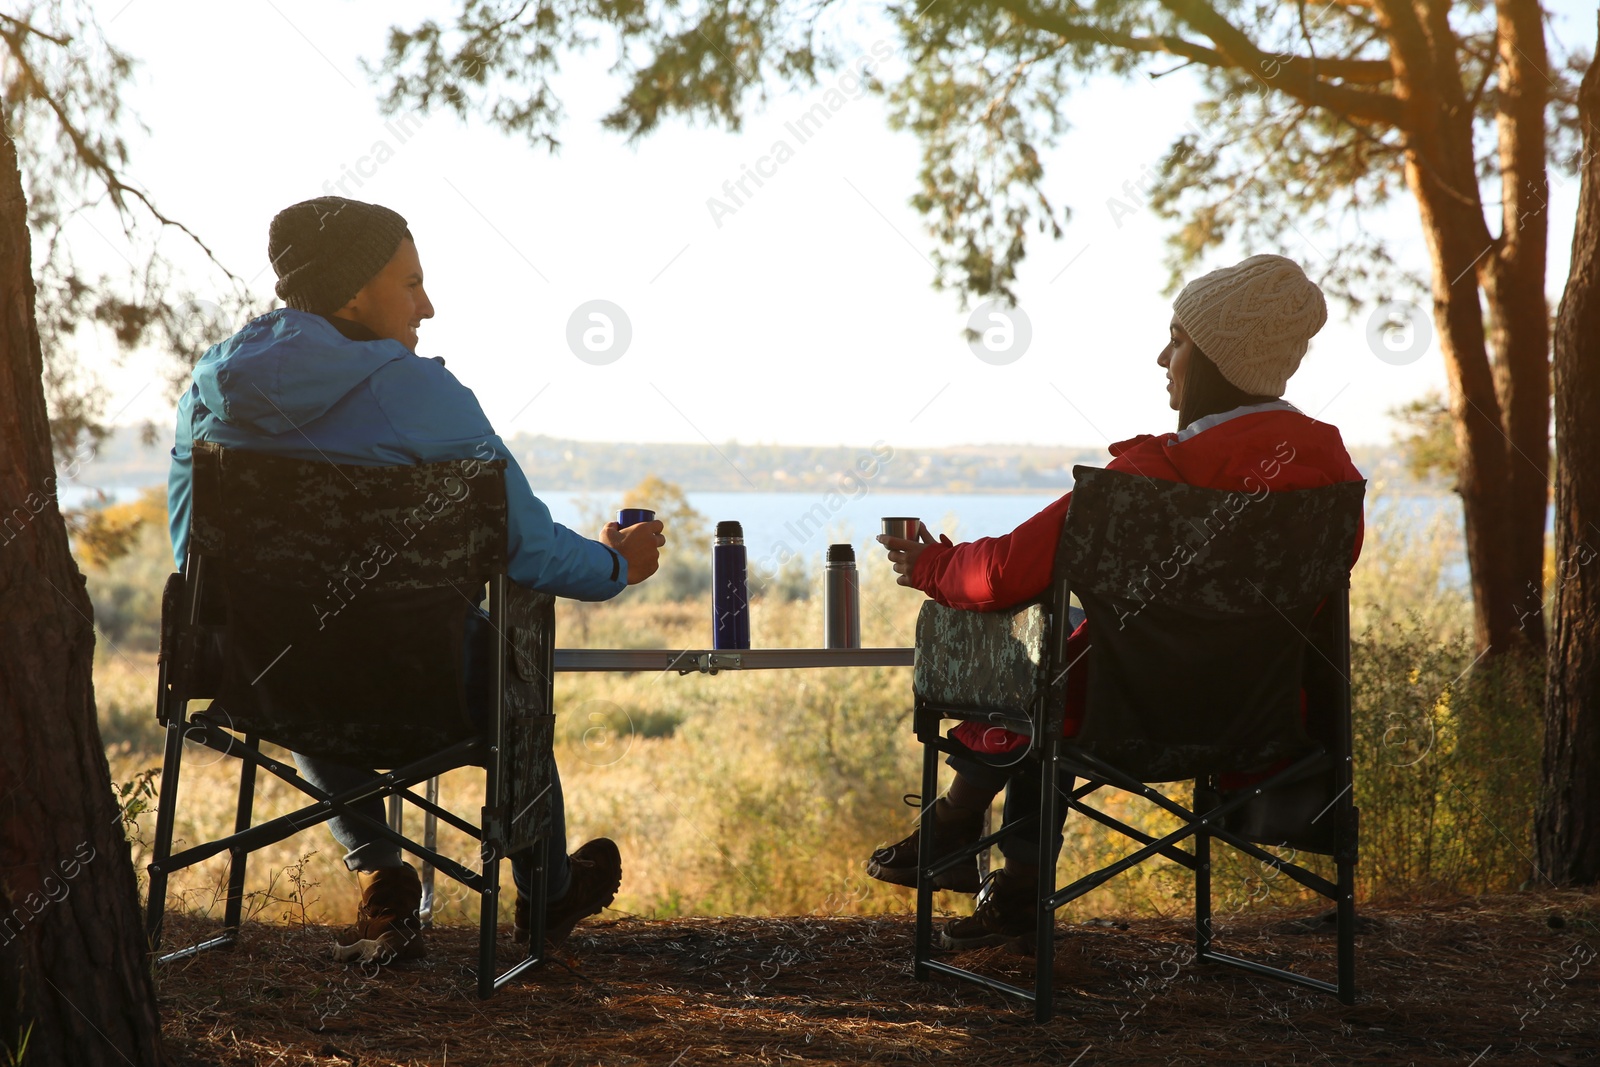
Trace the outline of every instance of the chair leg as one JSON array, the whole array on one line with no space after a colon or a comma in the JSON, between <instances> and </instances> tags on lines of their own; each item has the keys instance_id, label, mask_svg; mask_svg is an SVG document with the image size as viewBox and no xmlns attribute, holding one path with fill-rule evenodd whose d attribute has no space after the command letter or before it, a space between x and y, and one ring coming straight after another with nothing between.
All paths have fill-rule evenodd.
<instances>
[{"instance_id":1,"label":"chair leg","mask_svg":"<svg viewBox=\"0 0 1600 1067\"><path fill-rule=\"evenodd\" d=\"M931 745L923 744L922 803L919 816L919 843L915 933L914 940L914 977L918 980L925 980L930 976L926 963L931 956L932 942L932 914L934 885L927 872L932 860L928 846L933 830L934 809L937 792L937 750Z\"/></svg>"},{"instance_id":2,"label":"chair leg","mask_svg":"<svg viewBox=\"0 0 1600 1067\"><path fill-rule=\"evenodd\" d=\"M485 1000L494 994L496 987L496 938L498 914L500 858L497 842L485 841L482 846L483 874L486 884L480 899L480 932L478 982L478 995Z\"/></svg>"},{"instance_id":3,"label":"chair leg","mask_svg":"<svg viewBox=\"0 0 1600 1067\"><path fill-rule=\"evenodd\" d=\"M548 901L548 878L547 851L550 846L548 838L540 838L533 847L533 858L530 876L532 880L531 895L529 902L529 938L527 959L545 960L545 914Z\"/></svg>"},{"instance_id":4,"label":"chair leg","mask_svg":"<svg viewBox=\"0 0 1600 1067\"><path fill-rule=\"evenodd\" d=\"M1046 741L1045 753L1040 766L1040 820L1038 828L1038 883L1035 907L1038 913L1036 939L1035 1020L1039 1023L1049 1022L1053 1016L1053 970L1055 910L1049 903L1056 890L1056 863L1055 834L1056 816L1060 800L1058 794L1057 765L1058 737Z\"/></svg>"},{"instance_id":5,"label":"chair leg","mask_svg":"<svg viewBox=\"0 0 1600 1067\"><path fill-rule=\"evenodd\" d=\"M1338 999L1345 1004L1354 1004L1356 999L1355 978L1355 927L1356 919L1354 899L1354 863L1342 860L1337 865L1337 877L1340 897L1336 903L1337 915L1337 943Z\"/></svg>"},{"instance_id":6,"label":"chair leg","mask_svg":"<svg viewBox=\"0 0 1600 1067\"><path fill-rule=\"evenodd\" d=\"M1213 936L1211 877L1211 836L1204 832L1197 832L1194 839L1195 873L1195 941L1197 959L1204 959L1211 949Z\"/></svg>"},{"instance_id":7,"label":"chair leg","mask_svg":"<svg viewBox=\"0 0 1600 1067\"><path fill-rule=\"evenodd\" d=\"M225 913L225 930L236 935L241 924L243 895L249 849L233 848L230 852L229 888ZM241 760L240 781L234 833L241 833L250 827L252 821L256 766L252 760ZM259 751L259 740L251 735L246 740L246 746L253 751Z\"/></svg>"},{"instance_id":8,"label":"chair leg","mask_svg":"<svg viewBox=\"0 0 1600 1067\"><path fill-rule=\"evenodd\" d=\"M421 866L422 899L419 914L424 928L432 928L435 875L435 868L431 862L423 860ZM424 835L423 842L428 851L437 851L437 817L431 810L424 815ZM430 803L437 804L439 793L439 776L433 776L428 781L426 788L426 798Z\"/></svg>"},{"instance_id":9,"label":"chair leg","mask_svg":"<svg viewBox=\"0 0 1600 1067\"><path fill-rule=\"evenodd\" d=\"M161 942L168 874L165 868L166 860L170 857L178 789L183 740L183 723L181 717L168 721L159 791L158 808L152 859L148 866L147 935L151 952L158 950Z\"/></svg>"}]
</instances>

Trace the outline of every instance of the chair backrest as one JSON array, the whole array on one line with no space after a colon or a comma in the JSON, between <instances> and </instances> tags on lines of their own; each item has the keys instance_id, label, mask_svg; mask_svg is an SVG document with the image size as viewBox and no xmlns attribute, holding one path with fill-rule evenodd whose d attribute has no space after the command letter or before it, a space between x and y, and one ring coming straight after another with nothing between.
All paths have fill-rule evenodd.
<instances>
[{"instance_id":1,"label":"chair backrest","mask_svg":"<svg viewBox=\"0 0 1600 1067\"><path fill-rule=\"evenodd\" d=\"M1308 631L1320 604L1347 588L1365 485L1359 480L1308 490L1237 492L1207 489L1100 468L1076 467L1073 495L1057 554L1057 577L1078 597L1088 615L1093 651L1087 658L1087 709L1076 744L1146 781L1177 780L1220 771L1257 769L1313 746L1302 724L1300 697Z\"/></svg>"},{"instance_id":2,"label":"chair backrest","mask_svg":"<svg viewBox=\"0 0 1600 1067\"><path fill-rule=\"evenodd\" d=\"M206 611L218 610L222 630L222 673L212 713L225 724L311 755L390 767L427 754L473 734L466 703L465 622L490 578L505 571L507 543L503 461L464 460L406 466L372 467L299 460L196 443L188 572Z\"/></svg>"}]
</instances>

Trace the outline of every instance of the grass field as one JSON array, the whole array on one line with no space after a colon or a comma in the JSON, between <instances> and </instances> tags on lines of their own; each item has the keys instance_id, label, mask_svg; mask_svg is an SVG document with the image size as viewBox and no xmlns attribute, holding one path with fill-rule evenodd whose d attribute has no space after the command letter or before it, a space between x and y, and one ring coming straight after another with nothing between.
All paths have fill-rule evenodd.
<instances>
[{"instance_id":1,"label":"grass field","mask_svg":"<svg viewBox=\"0 0 1600 1067\"><path fill-rule=\"evenodd\" d=\"M616 838L624 855L624 880L615 911L643 917L733 914L867 915L907 910L912 894L866 878L861 865L874 846L902 837L916 816L900 799L919 785L919 754L910 733L910 670L896 668L689 675L562 675L557 678L558 761L567 794L570 847L598 834ZM1538 691L1533 672L1470 670L1465 600L1442 580L1461 548L1453 530L1437 525L1370 530L1353 581L1359 803L1363 809L1362 896L1366 898L1511 889L1524 880L1538 746ZM316 827L251 857L248 908L260 920L339 922L353 912L357 889L330 834ZM160 738L153 719L154 653L101 642L95 683L113 782L128 783L159 764ZM565 647L683 647L708 645L710 605L704 602L559 603L558 642ZM233 763L197 746L183 768L177 837L192 843L230 828L238 773ZM1067 919L1109 914L1158 918L1188 908L1188 888L1178 869L1152 864L1064 911ZM863 561L863 644L909 645L921 594L894 585L886 562ZM758 647L816 646L822 633L821 598L757 600L751 627ZM1231 863L1217 871L1220 914L1295 900L1292 889L1251 864ZM170 907L217 912L226 861L214 860L178 877ZM1074 819L1068 825L1062 872L1111 857L1115 843L1099 828ZM481 801L481 772L461 771L442 781L445 804L474 816ZM438 917L446 923L475 916L475 900L441 878ZM287 811L298 795L268 780L258 787L257 818ZM155 813L146 810L132 822L136 867L146 864ZM1129 799L1112 811L1136 825L1157 828L1164 819ZM471 841L446 831L445 849L465 862L477 856ZM129 568L147 582L161 567ZM961 910L964 899L941 894L941 903Z\"/></svg>"}]
</instances>

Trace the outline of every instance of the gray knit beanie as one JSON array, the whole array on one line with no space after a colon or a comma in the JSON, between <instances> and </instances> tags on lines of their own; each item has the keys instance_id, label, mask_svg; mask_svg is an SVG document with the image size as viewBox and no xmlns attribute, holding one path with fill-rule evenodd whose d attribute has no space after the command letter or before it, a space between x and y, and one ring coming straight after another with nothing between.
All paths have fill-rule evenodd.
<instances>
[{"instance_id":1,"label":"gray knit beanie","mask_svg":"<svg viewBox=\"0 0 1600 1067\"><path fill-rule=\"evenodd\" d=\"M405 218L383 206L332 196L324 196L296 203L276 214L269 226L269 258L278 277L274 292L292 309L327 315L340 309L391 260L402 239L410 236Z\"/></svg>"},{"instance_id":2,"label":"gray knit beanie","mask_svg":"<svg viewBox=\"0 0 1600 1067\"><path fill-rule=\"evenodd\" d=\"M1172 303L1178 322L1230 383L1249 394L1279 397L1307 351L1308 343L1327 321L1325 295L1295 262L1279 255L1263 254L1250 257L1234 266L1215 270L1189 282Z\"/></svg>"}]
</instances>

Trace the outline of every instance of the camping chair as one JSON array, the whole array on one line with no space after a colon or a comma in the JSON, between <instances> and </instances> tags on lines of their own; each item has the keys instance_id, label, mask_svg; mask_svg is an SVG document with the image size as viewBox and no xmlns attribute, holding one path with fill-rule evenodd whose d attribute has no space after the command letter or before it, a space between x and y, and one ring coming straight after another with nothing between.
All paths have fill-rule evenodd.
<instances>
[{"instance_id":1,"label":"camping chair","mask_svg":"<svg viewBox=\"0 0 1600 1067\"><path fill-rule=\"evenodd\" d=\"M226 851L231 855L223 934L159 958L165 962L237 939L248 854L334 817L357 819L423 862L426 883L435 868L480 895L479 993L482 997L544 960L544 842L550 831L553 722L553 599L508 580L504 461L461 460L409 466L370 467L297 460L197 443L193 451L193 515L184 572L170 576L164 593L157 714L166 736L146 919L152 951L160 947L167 883L171 874ZM185 741L240 759L241 773L234 833L171 852ZM500 858L536 845L529 956L502 975L494 975ZM473 728L466 693L465 626L486 585L492 630L486 726ZM358 767L389 768L375 783L329 796L259 747L262 741ZM397 806L401 800L479 840L481 869L475 871L401 834ZM471 764L486 769L485 800L477 826L437 804L436 776ZM288 815L251 825L256 771L274 774L313 801ZM373 798L389 798L388 820L367 819L352 807ZM208 708L190 713L189 702L208 698ZM427 797L412 788L429 781Z\"/></svg>"},{"instance_id":2,"label":"camping chair","mask_svg":"<svg viewBox=\"0 0 1600 1067\"><path fill-rule=\"evenodd\" d=\"M917 623L914 686L915 733L924 747L923 798L937 794L937 753L965 751L939 733L944 719L977 720L1025 734L1041 775L1040 811L935 864L919 857L914 970L918 979L942 973L1033 1001L1038 1022L1051 1018L1055 911L1119 874L1160 855L1194 872L1196 957L1336 994L1343 1003L1353 1003L1357 813L1353 804L1349 680L1348 583L1365 486L1361 480L1310 490L1250 493L1213 490L1079 466L1049 588L1039 601L1006 612L978 613L925 604ZM1028 989L931 958L933 877L1023 828L1039 828L1039 913L1034 986ZM1219 952L1212 946L1211 841L1225 843L1336 903L1337 983L1326 982ZM1060 806L1093 819L1141 846L1121 859L1057 888L1055 833ZM1183 822L1173 832L1153 837L1086 803L1101 788L1137 794ZM1087 707L1077 736L1062 738L1067 679L1087 670ZM1092 649L1068 663L1066 613L1074 593L1087 614ZM1335 882L1268 851L1262 845L1330 855L1336 866ZM1192 808L1151 787L1151 783L1194 781ZM933 804L923 803L920 841L931 840ZM1256 772L1256 780L1242 787L1239 772Z\"/></svg>"}]
</instances>

